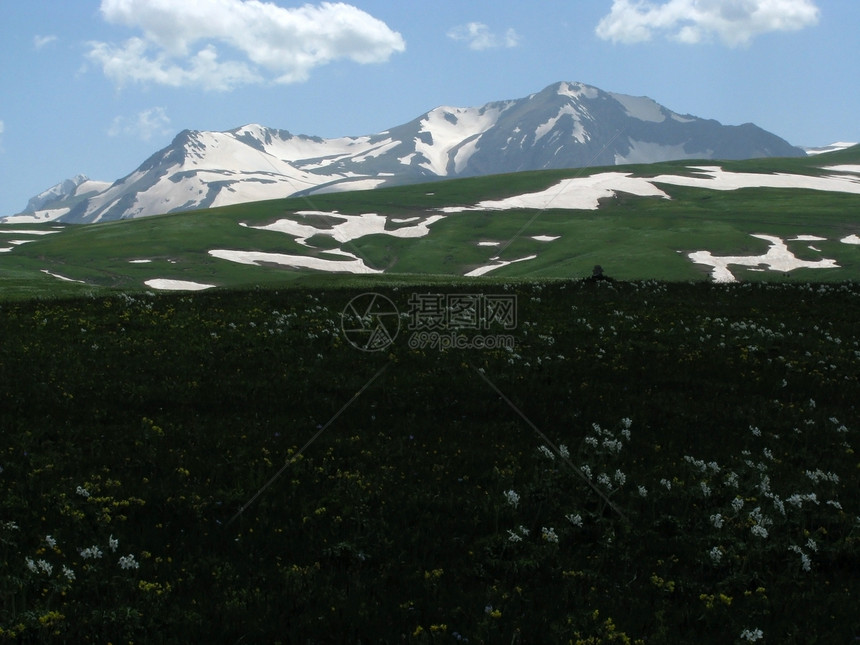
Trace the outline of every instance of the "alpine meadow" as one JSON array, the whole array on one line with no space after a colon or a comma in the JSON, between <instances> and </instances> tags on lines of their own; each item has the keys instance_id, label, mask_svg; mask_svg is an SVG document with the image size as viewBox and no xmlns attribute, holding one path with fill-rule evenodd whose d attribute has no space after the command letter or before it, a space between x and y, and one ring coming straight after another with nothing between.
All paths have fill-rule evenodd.
<instances>
[{"instance_id":1,"label":"alpine meadow","mask_svg":"<svg viewBox=\"0 0 860 645\"><path fill-rule=\"evenodd\" d=\"M860 277L860 147L808 157L694 161L513 173L282 199L86 225L31 222L0 225L0 479L0 642L556 643L849 643L860 637L859 439Z\"/></svg>"}]
</instances>

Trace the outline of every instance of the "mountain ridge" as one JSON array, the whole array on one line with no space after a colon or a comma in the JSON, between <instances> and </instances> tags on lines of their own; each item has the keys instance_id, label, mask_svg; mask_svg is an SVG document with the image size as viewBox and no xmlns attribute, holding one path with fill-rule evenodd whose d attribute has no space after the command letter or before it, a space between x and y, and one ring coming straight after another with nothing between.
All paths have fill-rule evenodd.
<instances>
[{"instance_id":1,"label":"mountain ridge","mask_svg":"<svg viewBox=\"0 0 860 645\"><path fill-rule=\"evenodd\" d=\"M32 199L25 211L4 220L85 223L123 219L291 196L414 183L443 178L476 176L531 170L614 165L688 159L739 159L780 156L806 156L803 150L751 123L728 127L714 120L679 114L649 98L607 92L591 85L562 81L521 99L494 101L478 107L439 106L406 123L374 134L326 139L250 123L224 132L182 130L167 147L153 153L134 171L110 184L89 184L89 192L81 192L87 182L64 182Z\"/></svg>"}]
</instances>

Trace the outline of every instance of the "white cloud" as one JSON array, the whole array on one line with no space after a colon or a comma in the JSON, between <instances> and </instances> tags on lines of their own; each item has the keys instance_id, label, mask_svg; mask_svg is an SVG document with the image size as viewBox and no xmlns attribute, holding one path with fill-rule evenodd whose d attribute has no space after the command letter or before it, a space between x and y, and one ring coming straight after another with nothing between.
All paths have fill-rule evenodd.
<instances>
[{"instance_id":1,"label":"white cloud","mask_svg":"<svg viewBox=\"0 0 860 645\"><path fill-rule=\"evenodd\" d=\"M99 64L106 75L120 85L127 82L154 83L171 86L197 86L214 90L229 90L241 85L265 82L290 83L307 80L313 68L338 59L347 59L360 63L385 62L393 53L405 51L404 39L383 22L349 4L326 2L294 8L284 8L270 2L249 0L101 0L101 12L106 21L140 29L144 35L120 43L90 42L89 58Z\"/></svg>"},{"instance_id":2,"label":"white cloud","mask_svg":"<svg viewBox=\"0 0 860 645\"><path fill-rule=\"evenodd\" d=\"M170 132L169 126L170 120L164 107L154 107L140 112L132 118L128 118L119 116L115 117L108 131L109 136L130 135L148 142L152 137L166 134Z\"/></svg>"},{"instance_id":3,"label":"white cloud","mask_svg":"<svg viewBox=\"0 0 860 645\"><path fill-rule=\"evenodd\" d=\"M448 37L458 41L467 42L470 49L481 50L504 47L509 48L518 46L520 38L516 31L512 28L508 29L503 35L493 33L487 25L477 22L471 22L466 24L453 27L447 33Z\"/></svg>"},{"instance_id":4,"label":"white cloud","mask_svg":"<svg viewBox=\"0 0 860 645\"><path fill-rule=\"evenodd\" d=\"M39 50L51 43L57 40L57 36L53 35L48 35L44 36L40 35L36 35L33 40L35 49Z\"/></svg>"},{"instance_id":5,"label":"white cloud","mask_svg":"<svg viewBox=\"0 0 860 645\"><path fill-rule=\"evenodd\" d=\"M642 0L614 0L610 13L600 21L595 31L600 38L626 44L648 41L656 34L662 34L673 40L689 44L704 42L715 36L730 47L747 45L758 35L769 32L798 30L816 24L819 10L813 0L670 0L659 3Z\"/></svg>"}]
</instances>

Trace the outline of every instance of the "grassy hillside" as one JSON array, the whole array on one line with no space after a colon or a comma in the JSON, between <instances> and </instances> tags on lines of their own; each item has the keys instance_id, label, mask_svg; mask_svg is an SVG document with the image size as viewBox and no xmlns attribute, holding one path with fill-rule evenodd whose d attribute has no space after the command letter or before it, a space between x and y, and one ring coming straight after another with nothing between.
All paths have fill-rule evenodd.
<instances>
[{"instance_id":1,"label":"grassy hillside","mask_svg":"<svg viewBox=\"0 0 860 645\"><path fill-rule=\"evenodd\" d=\"M687 161L640 166L520 173L359 192L278 200L134 220L65 228L49 235L18 234L28 242L0 255L0 298L91 293L107 290L138 291L146 289L144 281L156 278L193 281L224 287L284 284L320 271L271 265L249 266L210 256L209 250L222 249L311 256L343 261L343 251L363 260L368 267L408 279L417 275L457 276L490 263L494 255L507 262L535 254L536 258L493 270L493 277L572 278L588 276L594 264L601 264L610 275L623 279L710 280L710 268L692 262L686 254L704 250L716 255L757 255L767 252L768 243L750 236L757 233L781 237L797 258L810 261L834 259L838 269L798 269L789 273L737 266L733 273L741 280L843 281L860 279L860 247L839 240L860 233L860 195L789 188L750 188L728 191L660 184L671 200L620 193L602 202L599 210L516 210L454 213L430 225L430 235L403 239L376 233L341 243L321 234L309 238L307 247L296 242L294 235L254 229L285 217L320 227L326 220L295 215L299 211L321 211L352 215L375 213L388 217L387 231L401 227L391 219L430 218L443 207L462 206L543 190L564 178L581 177L607 171L627 172L644 177L693 174L695 162ZM860 163L860 146L844 151L800 159L767 159L722 163L724 169L731 172L821 175L823 166ZM14 230L52 229L49 225L0 226L0 242L15 237ZM789 241L802 234L822 237L821 241ZM558 237L552 242L535 241L532 236ZM496 242L497 246L480 246L480 242Z\"/></svg>"},{"instance_id":2,"label":"grassy hillside","mask_svg":"<svg viewBox=\"0 0 860 645\"><path fill-rule=\"evenodd\" d=\"M129 294L67 299L33 299L0 304L0 642L558 643L849 643L860 637L860 519L858 439L860 289L853 283L827 285L465 280L410 285L400 279L330 276L287 288L158 295ZM393 342L381 351L360 351L349 342L360 321L341 315L353 298L370 289L388 298L401 326ZM515 317L474 316L464 302L487 307L493 299L514 304ZM131 229L115 225L94 228L107 250L109 234ZM153 240L170 256L181 242ZM198 215L165 219L178 225ZM216 215L213 231L230 218Z\"/></svg>"}]
</instances>

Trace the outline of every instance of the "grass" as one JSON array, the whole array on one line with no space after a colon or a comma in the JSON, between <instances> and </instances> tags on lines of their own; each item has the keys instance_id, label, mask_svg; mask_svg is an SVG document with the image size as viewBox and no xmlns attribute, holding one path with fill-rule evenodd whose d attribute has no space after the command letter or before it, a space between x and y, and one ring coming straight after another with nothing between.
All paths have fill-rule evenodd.
<instances>
[{"instance_id":1,"label":"grass","mask_svg":"<svg viewBox=\"0 0 860 645\"><path fill-rule=\"evenodd\" d=\"M734 643L848 643L860 636L858 617L860 514L857 422L860 292L856 284L656 282L423 278L306 275L287 287L160 295L130 294L0 301L0 642L206 642ZM424 321L409 304L414 294L438 295L451 307L470 295L516 297L516 327L507 331L492 317L481 331L450 318L437 329L409 329ZM388 297L400 312L401 334L382 352L361 352L347 342L340 315L350 298L372 290ZM517 341L512 349L440 349L431 345L454 333L468 340L507 333Z\"/></svg>"}]
</instances>

